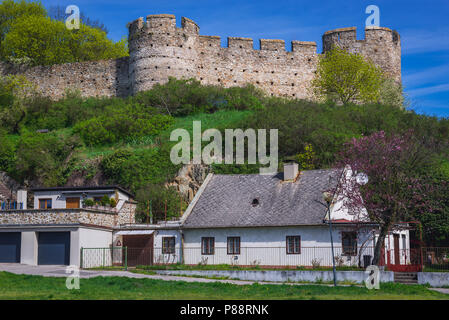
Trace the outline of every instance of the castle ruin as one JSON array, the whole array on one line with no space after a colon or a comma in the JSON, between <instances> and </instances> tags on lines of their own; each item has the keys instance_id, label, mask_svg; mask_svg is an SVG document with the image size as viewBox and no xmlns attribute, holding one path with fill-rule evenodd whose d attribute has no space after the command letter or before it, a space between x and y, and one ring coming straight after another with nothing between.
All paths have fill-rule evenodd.
<instances>
[{"instance_id":1,"label":"castle ruin","mask_svg":"<svg viewBox=\"0 0 449 320\"><path fill-rule=\"evenodd\" d=\"M200 35L198 24L183 16L180 29L176 25L175 15L166 14L148 15L146 20L140 18L128 24L129 32L129 57L110 60L69 63L50 66L20 67L5 63L0 64L0 74L23 74L45 94L55 99L62 97L66 89L79 89L83 96L115 96L122 97L134 94L140 91L151 89L154 84L167 82L169 77L181 79L195 78L205 85L240 86L250 83L260 88L270 95L298 98L310 98L309 86L314 76L318 59L317 46L315 42L291 41L291 51L285 51L285 44L284 40L260 39L260 49L253 49L253 40L249 38L228 37L227 47L222 47L220 37ZM328 30L322 37L324 53L335 44L353 53L357 52L370 59L395 81L401 82L401 48L399 34L387 28L379 27L366 27L364 40L356 40L356 27Z\"/></svg>"}]
</instances>

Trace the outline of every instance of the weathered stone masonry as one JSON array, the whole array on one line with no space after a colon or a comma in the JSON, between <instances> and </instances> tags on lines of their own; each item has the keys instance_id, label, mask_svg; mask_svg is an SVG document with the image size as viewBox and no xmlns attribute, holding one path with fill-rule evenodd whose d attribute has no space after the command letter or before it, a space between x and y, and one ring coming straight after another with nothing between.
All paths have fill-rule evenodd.
<instances>
[{"instance_id":1,"label":"weathered stone masonry","mask_svg":"<svg viewBox=\"0 0 449 320\"><path fill-rule=\"evenodd\" d=\"M39 209L19 210L0 211L0 226L48 225L82 225L99 227L112 228L125 224L131 224L135 223L135 215L136 203L127 201L120 210L114 212L83 208L75 209L61 209L43 210Z\"/></svg>"},{"instance_id":2,"label":"weathered stone masonry","mask_svg":"<svg viewBox=\"0 0 449 320\"><path fill-rule=\"evenodd\" d=\"M176 27L175 16L167 14L147 16L146 22L142 17L129 24L129 58L91 62L73 63L51 66L28 68L19 68L4 64L0 65L0 74L23 74L30 80L37 84L44 93L56 99L62 96L67 88L75 88L80 90L84 96L125 96L149 89L156 83L165 83L169 77L182 78L196 78L204 84L222 85L226 87L239 86L251 83L272 95L302 98L310 98L309 85L314 76L319 55L315 42L291 41L291 51L285 51L285 44L283 40L260 39L260 50L253 49L253 40L248 38L229 37L227 47L221 47L220 37L199 35L199 27L193 20L182 17L181 28ZM356 27L328 31L323 36L323 51L329 50L333 45L337 45L351 52L357 52L371 60L397 81L401 82L401 47L398 33L387 28L377 27L366 27L364 40L356 40Z\"/></svg>"}]
</instances>

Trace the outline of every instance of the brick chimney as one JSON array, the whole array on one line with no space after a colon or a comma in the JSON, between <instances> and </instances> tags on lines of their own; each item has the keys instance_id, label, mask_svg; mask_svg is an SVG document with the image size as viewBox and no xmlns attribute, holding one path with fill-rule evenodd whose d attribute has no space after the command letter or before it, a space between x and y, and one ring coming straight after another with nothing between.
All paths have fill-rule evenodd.
<instances>
[{"instance_id":1,"label":"brick chimney","mask_svg":"<svg viewBox=\"0 0 449 320\"><path fill-rule=\"evenodd\" d=\"M284 181L294 181L297 177L299 172L298 169L298 164L294 162L290 162L288 163L284 163Z\"/></svg>"}]
</instances>

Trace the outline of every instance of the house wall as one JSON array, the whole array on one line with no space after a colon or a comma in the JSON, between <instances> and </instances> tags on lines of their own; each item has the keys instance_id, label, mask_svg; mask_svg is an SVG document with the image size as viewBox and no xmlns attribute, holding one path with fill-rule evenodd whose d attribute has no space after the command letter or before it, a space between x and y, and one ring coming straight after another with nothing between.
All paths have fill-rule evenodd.
<instances>
[{"instance_id":1,"label":"house wall","mask_svg":"<svg viewBox=\"0 0 449 320\"><path fill-rule=\"evenodd\" d=\"M181 234L179 230L160 230L155 230L154 237L154 263L178 263L182 261L182 238ZM162 254L162 243L164 237L175 237L175 254Z\"/></svg>"},{"instance_id":2,"label":"house wall","mask_svg":"<svg viewBox=\"0 0 449 320\"><path fill-rule=\"evenodd\" d=\"M70 232L70 265L80 266L80 248L108 248L112 243L112 230L82 227L78 228L64 226L58 227L49 226L47 227L16 228L0 229L0 232L21 232L21 256L20 263L28 265L38 265L38 232ZM97 255L96 260L100 261L101 256L99 252L92 253Z\"/></svg>"},{"instance_id":3,"label":"house wall","mask_svg":"<svg viewBox=\"0 0 449 320\"><path fill-rule=\"evenodd\" d=\"M330 233L327 226L301 226L297 227L237 228L207 229L184 229L184 263L189 264L197 264L201 262L211 264L267 265L276 266L311 266L315 263L319 263L322 267L332 265ZM333 231L334 250L335 256L340 258L341 265L359 265L359 256L345 256L342 251L342 231L354 231L347 227L335 227ZM301 254L286 254L286 236L301 236ZM215 237L215 255L201 255L201 237ZM227 237L240 237L241 245L241 255L227 255ZM358 237L358 249L370 235L368 230L360 230ZM363 255L373 255L372 249L366 248L360 256L360 263L363 264ZM372 243L367 245L372 247Z\"/></svg>"},{"instance_id":4,"label":"house wall","mask_svg":"<svg viewBox=\"0 0 449 320\"><path fill-rule=\"evenodd\" d=\"M99 266L104 263L107 267L112 265L112 260L111 251L103 249L112 246L113 233L112 230L106 230L87 228L79 228L77 232L72 232L72 238L76 241L72 242L77 245L71 252L71 261L75 261L78 267L80 264L80 260L81 248L83 248L84 262L83 267L86 268ZM85 262L90 262L89 266ZM93 248L95 249L88 249Z\"/></svg>"},{"instance_id":5,"label":"house wall","mask_svg":"<svg viewBox=\"0 0 449 320\"><path fill-rule=\"evenodd\" d=\"M57 191L47 191L43 192L34 192L34 207L35 209L39 209L39 200L42 199L51 199L52 201L52 208L54 209L58 209L66 208L66 200L65 196L61 195L61 192Z\"/></svg>"},{"instance_id":6,"label":"house wall","mask_svg":"<svg viewBox=\"0 0 449 320\"><path fill-rule=\"evenodd\" d=\"M129 197L121 191L113 191L105 193L99 193L92 190L85 190L87 191L82 191L70 193L66 193L59 191L40 191L34 192L34 208L37 209L39 208L39 199L52 199L52 209L61 209L66 208L66 198L71 197L80 197L80 207L82 207L82 200L87 199L94 199L94 197L101 197L106 194L111 198L116 198L118 205L122 206L124 202L129 200ZM83 199L83 193L87 194Z\"/></svg>"},{"instance_id":7,"label":"house wall","mask_svg":"<svg viewBox=\"0 0 449 320\"><path fill-rule=\"evenodd\" d=\"M20 263L28 265L37 265L38 244L37 235L36 231L23 231L21 234L21 256Z\"/></svg>"}]
</instances>

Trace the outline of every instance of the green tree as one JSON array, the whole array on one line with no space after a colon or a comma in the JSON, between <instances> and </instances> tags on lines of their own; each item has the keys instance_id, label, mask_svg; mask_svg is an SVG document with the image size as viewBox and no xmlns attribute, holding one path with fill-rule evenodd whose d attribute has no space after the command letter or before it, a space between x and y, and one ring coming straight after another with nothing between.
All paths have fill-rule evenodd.
<instances>
[{"instance_id":1,"label":"green tree","mask_svg":"<svg viewBox=\"0 0 449 320\"><path fill-rule=\"evenodd\" d=\"M69 15L65 13L65 6L59 5L55 5L57 6L50 6L48 10L48 15L51 19L65 22L65 21L68 16ZM107 34L108 33L108 29L106 27L101 21L97 19L95 20L88 17L82 12L80 12L80 21L84 24L91 27L96 28L103 31Z\"/></svg>"},{"instance_id":2,"label":"green tree","mask_svg":"<svg viewBox=\"0 0 449 320\"><path fill-rule=\"evenodd\" d=\"M319 60L316 76L312 82L312 89L316 96L338 103L363 102L376 102L380 99L381 87L384 80L382 71L371 62L366 60L360 54L353 54L335 46L324 54Z\"/></svg>"},{"instance_id":3,"label":"green tree","mask_svg":"<svg viewBox=\"0 0 449 320\"><path fill-rule=\"evenodd\" d=\"M6 35L10 30L13 23L17 20L24 17L36 16L45 17L47 14L46 10L40 2L29 2L25 0L13 1L15 0L5 0L0 3L0 44L4 39Z\"/></svg>"},{"instance_id":4,"label":"green tree","mask_svg":"<svg viewBox=\"0 0 449 320\"><path fill-rule=\"evenodd\" d=\"M381 87L380 92L379 102L385 105L400 107L404 108L408 106L408 101L404 97L403 89L402 85L398 83L394 80L390 78L386 78L382 83Z\"/></svg>"},{"instance_id":5,"label":"green tree","mask_svg":"<svg viewBox=\"0 0 449 320\"><path fill-rule=\"evenodd\" d=\"M21 124L25 119L27 115L30 99L31 101L36 93L34 85L27 81L24 76L18 76L10 75L8 76L0 77L0 120L2 127L13 133L18 133Z\"/></svg>"},{"instance_id":6,"label":"green tree","mask_svg":"<svg viewBox=\"0 0 449 320\"><path fill-rule=\"evenodd\" d=\"M153 149L147 149L133 150L128 148L120 149L111 154L106 156L102 159L101 166L102 171L110 183L117 184L135 192L146 185L151 184L162 184L173 178L180 167L172 164L170 160L170 149L168 144L162 144L161 146Z\"/></svg>"},{"instance_id":7,"label":"green tree","mask_svg":"<svg viewBox=\"0 0 449 320\"><path fill-rule=\"evenodd\" d=\"M0 171L10 172L14 165L16 160L16 144L7 136L6 132L2 129L0 129Z\"/></svg>"},{"instance_id":8,"label":"green tree","mask_svg":"<svg viewBox=\"0 0 449 320\"><path fill-rule=\"evenodd\" d=\"M148 184L137 191L136 198L138 205L136 212L136 217L138 221L150 223L151 219L153 223L157 223L159 221L164 221L166 217L167 220L178 219L186 207L186 205L179 194L174 187L168 187L163 184Z\"/></svg>"},{"instance_id":9,"label":"green tree","mask_svg":"<svg viewBox=\"0 0 449 320\"><path fill-rule=\"evenodd\" d=\"M128 56L127 43L124 39L116 43L110 40L106 37L106 33L96 28L92 28L81 24L79 30L68 30L62 21L56 21L46 17L34 15L35 16L22 17L14 20L10 27L10 31L6 35L4 40L1 45L1 53L4 58L8 60L13 61L20 59L29 59L31 65L48 65L93 60L110 59Z\"/></svg>"},{"instance_id":10,"label":"green tree","mask_svg":"<svg viewBox=\"0 0 449 320\"><path fill-rule=\"evenodd\" d=\"M316 155L312 145L308 143L304 146L304 152L300 153L296 155L295 159L297 162L300 170L311 170L315 168L314 162L316 157Z\"/></svg>"},{"instance_id":11,"label":"green tree","mask_svg":"<svg viewBox=\"0 0 449 320\"><path fill-rule=\"evenodd\" d=\"M31 181L38 185L49 186L57 186L63 184L70 164L70 160L74 149L79 146L79 140L75 137L65 137L50 133L46 134L37 134L33 132L28 132L24 131L18 141L17 150L17 158L13 172L13 176L22 183L26 180Z\"/></svg>"}]
</instances>

